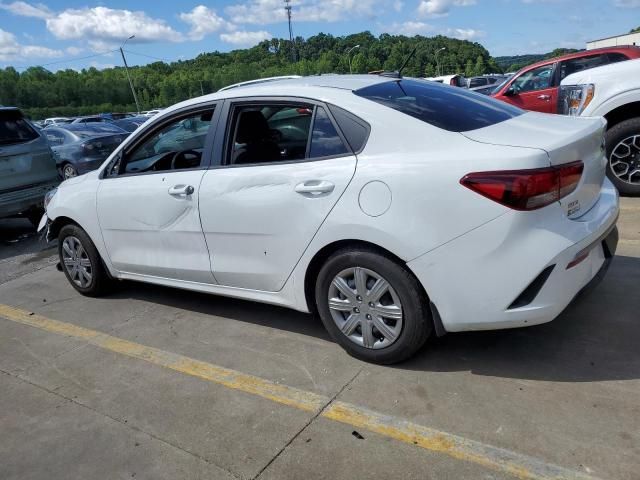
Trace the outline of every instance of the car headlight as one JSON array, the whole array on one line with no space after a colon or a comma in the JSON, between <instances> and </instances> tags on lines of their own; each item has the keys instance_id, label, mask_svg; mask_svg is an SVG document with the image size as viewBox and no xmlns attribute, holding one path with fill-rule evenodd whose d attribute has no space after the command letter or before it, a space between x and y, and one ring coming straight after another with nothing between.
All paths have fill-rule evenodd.
<instances>
[{"instance_id":1,"label":"car headlight","mask_svg":"<svg viewBox=\"0 0 640 480\"><path fill-rule=\"evenodd\" d=\"M44 200L44 206L45 210L46 210L49 204L55 195L58 189L54 188L45 193Z\"/></svg>"},{"instance_id":2,"label":"car headlight","mask_svg":"<svg viewBox=\"0 0 640 480\"><path fill-rule=\"evenodd\" d=\"M560 90L559 107L559 113L572 116L579 116L587 107L593 99L595 92L595 85L591 84L582 84L580 85L573 85L561 86Z\"/></svg>"}]
</instances>

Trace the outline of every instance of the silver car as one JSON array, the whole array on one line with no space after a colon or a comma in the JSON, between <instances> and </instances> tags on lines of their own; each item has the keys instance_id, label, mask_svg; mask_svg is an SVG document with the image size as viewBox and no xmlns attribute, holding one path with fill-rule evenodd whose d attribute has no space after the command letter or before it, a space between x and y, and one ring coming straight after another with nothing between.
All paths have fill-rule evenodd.
<instances>
[{"instance_id":1,"label":"silver car","mask_svg":"<svg viewBox=\"0 0 640 480\"><path fill-rule=\"evenodd\" d=\"M58 185L59 177L51 150L45 137L25 119L19 109L3 107L0 110L0 218L22 215L29 219L33 224L37 225L43 212L43 202L45 193Z\"/></svg>"}]
</instances>

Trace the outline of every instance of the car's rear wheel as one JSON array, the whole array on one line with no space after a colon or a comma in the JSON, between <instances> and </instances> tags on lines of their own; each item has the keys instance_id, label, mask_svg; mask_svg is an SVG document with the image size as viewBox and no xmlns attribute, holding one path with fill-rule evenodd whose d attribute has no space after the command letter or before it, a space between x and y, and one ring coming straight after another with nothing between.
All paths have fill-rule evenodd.
<instances>
[{"instance_id":1,"label":"car's rear wheel","mask_svg":"<svg viewBox=\"0 0 640 480\"><path fill-rule=\"evenodd\" d=\"M416 278L406 267L387 256L366 248L340 250L327 259L318 274L315 292L316 304L323 323L334 340L353 356L363 360L383 364L397 363L410 357L424 344L432 329L432 322L427 300Z\"/></svg>"},{"instance_id":2,"label":"car's rear wheel","mask_svg":"<svg viewBox=\"0 0 640 480\"><path fill-rule=\"evenodd\" d=\"M607 172L610 179L622 194L632 196L640 196L640 118L634 118L617 124L607 131L606 136L608 165Z\"/></svg>"},{"instance_id":3,"label":"car's rear wheel","mask_svg":"<svg viewBox=\"0 0 640 480\"><path fill-rule=\"evenodd\" d=\"M62 171L62 176L64 180L78 176L78 174L77 170L72 164L68 163L67 163L63 166Z\"/></svg>"},{"instance_id":4,"label":"car's rear wheel","mask_svg":"<svg viewBox=\"0 0 640 480\"><path fill-rule=\"evenodd\" d=\"M60 262L64 273L71 285L80 293L87 296L100 296L109 291L111 284L111 280L108 275L97 250L95 246L85 231L77 225L70 224L63 227L60 231L58 238L58 247Z\"/></svg>"}]
</instances>

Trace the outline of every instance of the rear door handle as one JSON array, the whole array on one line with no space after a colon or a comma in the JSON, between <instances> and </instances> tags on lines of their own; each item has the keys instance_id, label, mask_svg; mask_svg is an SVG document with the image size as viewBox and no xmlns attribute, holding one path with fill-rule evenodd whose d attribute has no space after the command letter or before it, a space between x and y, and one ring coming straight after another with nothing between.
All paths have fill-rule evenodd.
<instances>
[{"instance_id":1,"label":"rear door handle","mask_svg":"<svg viewBox=\"0 0 640 480\"><path fill-rule=\"evenodd\" d=\"M193 186L189 185L184 185L180 184L182 185L176 185L170 188L169 187L168 193L171 195L184 195L188 196L193 194L195 190Z\"/></svg>"},{"instance_id":2,"label":"rear door handle","mask_svg":"<svg viewBox=\"0 0 640 480\"><path fill-rule=\"evenodd\" d=\"M543 95L539 95L537 98L541 100L545 100L546 101L551 99L550 95L541 94Z\"/></svg>"},{"instance_id":3,"label":"rear door handle","mask_svg":"<svg viewBox=\"0 0 640 480\"><path fill-rule=\"evenodd\" d=\"M330 193L334 190L335 186L333 183L325 180L311 180L298 184L295 188L295 192L308 196L317 196Z\"/></svg>"}]
</instances>

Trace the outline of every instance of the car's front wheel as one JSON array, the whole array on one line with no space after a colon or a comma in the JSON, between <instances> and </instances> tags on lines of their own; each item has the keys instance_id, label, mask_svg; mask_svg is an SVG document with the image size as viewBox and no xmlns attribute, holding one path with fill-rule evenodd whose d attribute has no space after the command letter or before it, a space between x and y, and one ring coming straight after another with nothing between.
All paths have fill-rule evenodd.
<instances>
[{"instance_id":1,"label":"car's front wheel","mask_svg":"<svg viewBox=\"0 0 640 480\"><path fill-rule=\"evenodd\" d=\"M64 180L78 176L78 174L77 170L72 164L68 163L63 166L62 171L62 176Z\"/></svg>"},{"instance_id":2,"label":"car's front wheel","mask_svg":"<svg viewBox=\"0 0 640 480\"><path fill-rule=\"evenodd\" d=\"M615 125L607 131L606 136L608 165L607 172L610 179L622 194L632 196L640 196L640 117L621 122Z\"/></svg>"},{"instance_id":3,"label":"car's front wheel","mask_svg":"<svg viewBox=\"0 0 640 480\"><path fill-rule=\"evenodd\" d=\"M77 225L70 224L63 227L58 236L58 247L60 262L64 273L71 285L80 293L87 296L99 296L109 291L111 280L108 275L97 250L95 246L85 231Z\"/></svg>"},{"instance_id":4,"label":"car's front wheel","mask_svg":"<svg viewBox=\"0 0 640 480\"><path fill-rule=\"evenodd\" d=\"M432 329L432 322L427 300L416 278L405 266L391 258L366 248L340 250L328 258L318 274L315 292L316 304L323 323L334 340L340 344L351 355L362 360L383 364L397 363L410 357L424 344Z\"/></svg>"}]
</instances>

